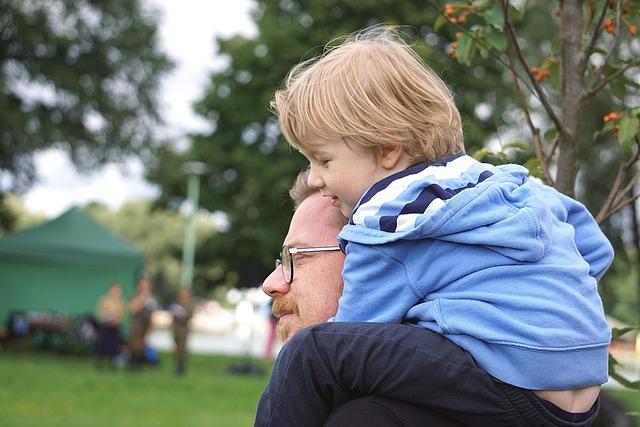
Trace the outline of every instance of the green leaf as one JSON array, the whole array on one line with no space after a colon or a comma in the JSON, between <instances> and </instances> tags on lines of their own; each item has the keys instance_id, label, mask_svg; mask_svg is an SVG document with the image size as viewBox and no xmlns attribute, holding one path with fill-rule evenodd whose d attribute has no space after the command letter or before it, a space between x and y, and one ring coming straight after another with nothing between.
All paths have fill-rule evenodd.
<instances>
[{"instance_id":1,"label":"green leaf","mask_svg":"<svg viewBox=\"0 0 640 427\"><path fill-rule=\"evenodd\" d=\"M640 124L640 120L635 117L628 117L619 121L618 128L618 141L622 147L626 152L630 152L633 144L634 138L638 131Z\"/></svg>"},{"instance_id":2,"label":"green leaf","mask_svg":"<svg viewBox=\"0 0 640 427\"><path fill-rule=\"evenodd\" d=\"M470 58L475 41L471 37L465 34L458 40L457 50L456 48L458 61L463 64L468 65L470 64Z\"/></svg>"},{"instance_id":3,"label":"green leaf","mask_svg":"<svg viewBox=\"0 0 640 427\"><path fill-rule=\"evenodd\" d=\"M633 117L640 117L640 107L637 107L630 110L630 115Z\"/></svg>"},{"instance_id":4,"label":"green leaf","mask_svg":"<svg viewBox=\"0 0 640 427\"><path fill-rule=\"evenodd\" d=\"M623 80L621 79L615 79L609 83L609 87L613 95L617 97L619 99L623 101L625 100L626 94L626 86Z\"/></svg>"},{"instance_id":5,"label":"green leaf","mask_svg":"<svg viewBox=\"0 0 640 427\"><path fill-rule=\"evenodd\" d=\"M549 87L550 87L557 93L559 93L561 89L560 72L560 65L558 61L550 61L546 68L551 74L551 75L546 81Z\"/></svg>"},{"instance_id":6,"label":"green leaf","mask_svg":"<svg viewBox=\"0 0 640 427\"><path fill-rule=\"evenodd\" d=\"M633 87L637 89L640 89L640 84L628 78L624 77L623 80L626 85Z\"/></svg>"},{"instance_id":7,"label":"green leaf","mask_svg":"<svg viewBox=\"0 0 640 427\"><path fill-rule=\"evenodd\" d=\"M497 5L493 5L491 8L481 13L481 16L488 24L497 28L502 28L504 23L504 18L501 7Z\"/></svg>"},{"instance_id":8,"label":"green leaf","mask_svg":"<svg viewBox=\"0 0 640 427\"><path fill-rule=\"evenodd\" d=\"M446 18L442 15L440 15L436 20L433 26L434 33L435 32L439 32L441 28L445 26L448 22Z\"/></svg>"},{"instance_id":9,"label":"green leaf","mask_svg":"<svg viewBox=\"0 0 640 427\"><path fill-rule=\"evenodd\" d=\"M633 327L616 328L612 328L612 338L617 338L629 332L634 331L640 330L640 326L631 326Z\"/></svg>"},{"instance_id":10,"label":"green leaf","mask_svg":"<svg viewBox=\"0 0 640 427\"><path fill-rule=\"evenodd\" d=\"M523 150L528 150L530 149L530 145L524 141L520 140L516 140L516 141L511 142L503 146L503 150L509 148L517 148Z\"/></svg>"},{"instance_id":11,"label":"green leaf","mask_svg":"<svg viewBox=\"0 0 640 427\"><path fill-rule=\"evenodd\" d=\"M484 35L486 39L490 46L497 50L501 52L505 52L507 47L507 40L504 33L500 33L491 31L486 31Z\"/></svg>"},{"instance_id":12,"label":"green leaf","mask_svg":"<svg viewBox=\"0 0 640 427\"><path fill-rule=\"evenodd\" d=\"M515 7L510 1L509 6L509 13L511 17L513 22L517 22L521 21L523 17L524 7L526 2L521 2L523 3L519 5L518 4L519 8Z\"/></svg>"},{"instance_id":13,"label":"green leaf","mask_svg":"<svg viewBox=\"0 0 640 427\"><path fill-rule=\"evenodd\" d=\"M471 2L471 7L477 10L478 9L483 9L487 7L491 4L491 1L489 0L475 0Z\"/></svg>"},{"instance_id":14,"label":"green leaf","mask_svg":"<svg viewBox=\"0 0 640 427\"><path fill-rule=\"evenodd\" d=\"M530 175L538 178L543 179L543 178L540 159L536 158L538 157L534 157L530 159L523 165L528 171L529 171Z\"/></svg>"},{"instance_id":15,"label":"green leaf","mask_svg":"<svg viewBox=\"0 0 640 427\"><path fill-rule=\"evenodd\" d=\"M490 155L492 153L486 148L482 148L482 149L475 151L472 155L472 157L478 161L483 161L486 157Z\"/></svg>"},{"instance_id":16,"label":"green leaf","mask_svg":"<svg viewBox=\"0 0 640 427\"><path fill-rule=\"evenodd\" d=\"M546 130L543 136L546 141L550 141L554 140L557 136L558 133L556 128L554 127L550 127L550 128Z\"/></svg>"},{"instance_id":17,"label":"green leaf","mask_svg":"<svg viewBox=\"0 0 640 427\"><path fill-rule=\"evenodd\" d=\"M477 46L477 47L480 54L483 59L487 59L489 55L489 50L484 47L480 45Z\"/></svg>"}]
</instances>

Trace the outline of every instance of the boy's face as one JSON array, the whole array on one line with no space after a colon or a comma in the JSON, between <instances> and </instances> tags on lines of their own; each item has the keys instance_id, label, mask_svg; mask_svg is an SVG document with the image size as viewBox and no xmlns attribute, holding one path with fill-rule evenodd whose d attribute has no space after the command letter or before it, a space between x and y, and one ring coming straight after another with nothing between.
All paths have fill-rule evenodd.
<instances>
[{"instance_id":1,"label":"boy's face","mask_svg":"<svg viewBox=\"0 0 640 427\"><path fill-rule=\"evenodd\" d=\"M344 216L349 218L356 204L367 189L372 185L389 174L380 164L373 153L355 145L348 145L340 138L325 138L312 135L307 139L313 146L313 152L302 152L310 163L310 171L308 179L308 183L311 187L319 189L323 196L331 198L331 204L339 209Z\"/></svg>"}]
</instances>

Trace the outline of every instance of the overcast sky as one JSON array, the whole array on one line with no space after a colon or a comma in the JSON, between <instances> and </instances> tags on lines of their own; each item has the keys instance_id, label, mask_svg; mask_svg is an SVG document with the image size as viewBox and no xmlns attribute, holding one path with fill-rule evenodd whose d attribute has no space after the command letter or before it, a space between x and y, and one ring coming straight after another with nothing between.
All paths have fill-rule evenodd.
<instances>
[{"instance_id":1,"label":"overcast sky","mask_svg":"<svg viewBox=\"0 0 640 427\"><path fill-rule=\"evenodd\" d=\"M220 58L215 57L214 37L219 35L226 36L237 34L251 35L255 33L255 27L249 15L254 0L143 0L143 3L158 7L163 13L160 25L161 47L176 63L176 68L163 82L161 91L162 111L168 125L165 131L178 139L187 132L207 129L207 125L191 112L191 104L202 96L210 72L224 64ZM76 173L64 153L56 150L49 150L36 156L35 160L37 169L38 181L30 191L24 195L23 200L29 211L43 213L49 217L56 216L75 204L85 204L91 201L98 201L116 209L130 199L153 198L158 194L158 190L143 180L143 166L135 159L119 165L110 164L90 175L80 175Z\"/></svg>"}]
</instances>

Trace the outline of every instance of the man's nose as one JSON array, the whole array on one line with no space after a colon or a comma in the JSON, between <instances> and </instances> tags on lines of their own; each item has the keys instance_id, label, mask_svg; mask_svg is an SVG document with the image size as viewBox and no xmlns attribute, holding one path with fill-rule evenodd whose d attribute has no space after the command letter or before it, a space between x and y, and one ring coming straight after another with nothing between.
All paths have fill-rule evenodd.
<instances>
[{"instance_id":1,"label":"man's nose","mask_svg":"<svg viewBox=\"0 0 640 427\"><path fill-rule=\"evenodd\" d=\"M321 175L318 173L316 168L312 165L309 169L309 173L307 179L307 183L310 187L318 189L324 187L324 182L322 179Z\"/></svg>"},{"instance_id":2,"label":"man's nose","mask_svg":"<svg viewBox=\"0 0 640 427\"><path fill-rule=\"evenodd\" d=\"M282 295L286 294L290 289L290 285L286 283L284 279L281 266L277 266L267 277L264 281L262 285L262 290L268 295L273 298Z\"/></svg>"}]
</instances>

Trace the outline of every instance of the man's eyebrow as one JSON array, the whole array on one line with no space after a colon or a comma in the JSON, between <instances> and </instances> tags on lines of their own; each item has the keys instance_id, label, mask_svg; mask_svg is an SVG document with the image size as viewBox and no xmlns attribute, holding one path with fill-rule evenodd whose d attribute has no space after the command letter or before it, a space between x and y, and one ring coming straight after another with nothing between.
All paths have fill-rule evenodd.
<instances>
[{"instance_id":1,"label":"man's eyebrow","mask_svg":"<svg viewBox=\"0 0 640 427\"><path fill-rule=\"evenodd\" d=\"M310 247L310 245L306 244L303 242L299 240L293 240L293 241L285 243L286 246L298 248L301 247Z\"/></svg>"}]
</instances>

